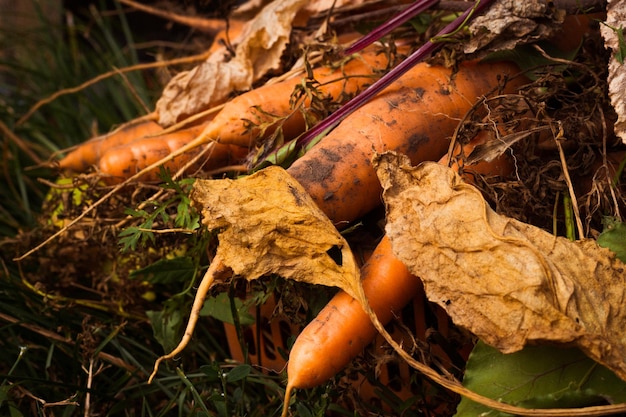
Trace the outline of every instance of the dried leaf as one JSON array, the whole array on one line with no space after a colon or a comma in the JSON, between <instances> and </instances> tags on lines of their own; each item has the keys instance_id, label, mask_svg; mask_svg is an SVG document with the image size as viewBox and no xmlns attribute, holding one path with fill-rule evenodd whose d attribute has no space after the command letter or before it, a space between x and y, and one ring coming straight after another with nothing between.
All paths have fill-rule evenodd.
<instances>
[{"instance_id":1,"label":"dried leaf","mask_svg":"<svg viewBox=\"0 0 626 417\"><path fill-rule=\"evenodd\" d=\"M487 343L506 353L518 351L526 345L547 342L566 345L575 344L593 359L611 369L622 379L626 379L626 335L623 330L626 314L625 294L626 284L626 265L617 259L613 253L590 240L574 242L550 234L538 228L495 213L486 203L478 189L464 183L454 171L436 163L425 163L413 168L407 157L386 153L377 157L374 163L383 188L388 217L386 229L395 253L409 268L412 273L422 278L428 297L443 306L458 325L465 327Z\"/></svg>"},{"instance_id":2,"label":"dried leaf","mask_svg":"<svg viewBox=\"0 0 626 417\"><path fill-rule=\"evenodd\" d=\"M279 67L281 57L290 37L294 16L308 2L304 0L276 0L263 8L259 14L244 27L243 32L236 42L235 56L230 59L224 52L214 53L204 62L189 71L179 73L167 85L156 105L156 109L159 115L159 123L164 126L169 126L187 116L196 114L214 105L224 102L233 91L244 91L250 89L253 83L265 75L268 71Z\"/></svg>"},{"instance_id":3,"label":"dried leaf","mask_svg":"<svg viewBox=\"0 0 626 417\"><path fill-rule=\"evenodd\" d=\"M547 2L538 0L521 2L513 0L503 0L494 3L484 14L473 19L469 27L472 37L466 45L464 50L467 55L480 51L482 55L489 52L511 50L517 45L548 38L560 28L565 16L565 11L551 9Z\"/></svg>"},{"instance_id":4,"label":"dried leaf","mask_svg":"<svg viewBox=\"0 0 626 417\"><path fill-rule=\"evenodd\" d=\"M600 26L602 36L603 36L606 48L613 52L608 64L608 91L611 103L617 114L617 120L615 123L615 133L626 145L626 69L624 65L624 59L626 52L626 45L623 32L625 28L624 23L626 20L626 1L622 0L609 0L607 7L607 15L605 24Z\"/></svg>"},{"instance_id":5,"label":"dried leaf","mask_svg":"<svg viewBox=\"0 0 626 417\"><path fill-rule=\"evenodd\" d=\"M156 360L149 382L155 377L161 362L173 358L185 348L191 339L208 291L216 281L234 273L249 280L257 279L264 275L277 274L284 278L313 284L338 287L362 302L366 303L356 262L347 242L300 184L281 167L272 166L240 179L196 180L190 196L191 202L203 216L203 224L219 234L219 243L216 254L197 289L187 326L180 342L174 349ZM365 304L366 311L370 312L369 306Z\"/></svg>"},{"instance_id":6,"label":"dried leaf","mask_svg":"<svg viewBox=\"0 0 626 417\"><path fill-rule=\"evenodd\" d=\"M251 280L270 274L277 274L285 278L315 284L340 287L356 297L355 282L359 283L359 270L348 244L325 214L319 209L310 196L297 181L282 168L273 165L241 179L199 180L195 182L191 197L194 205L202 212L203 222L209 230L219 230L219 243L216 256L236 274Z\"/></svg>"}]
</instances>

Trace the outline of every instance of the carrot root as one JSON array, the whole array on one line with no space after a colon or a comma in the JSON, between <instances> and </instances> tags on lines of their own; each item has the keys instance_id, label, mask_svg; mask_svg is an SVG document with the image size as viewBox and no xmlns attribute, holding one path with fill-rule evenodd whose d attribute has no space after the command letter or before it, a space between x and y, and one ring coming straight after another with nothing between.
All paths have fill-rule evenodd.
<instances>
[{"instance_id":1,"label":"carrot root","mask_svg":"<svg viewBox=\"0 0 626 417\"><path fill-rule=\"evenodd\" d=\"M210 265L203 277L198 287L192 306L190 314L185 331L178 345L169 353L158 358L155 362L153 371L148 380L149 385L152 382L158 371L160 365L163 361L171 359L182 352L190 342L197 323L199 319L202 307L209 290L217 279L228 273L231 270L225 266L219 259L215 258Z\"/></svg>"}]
</instances>

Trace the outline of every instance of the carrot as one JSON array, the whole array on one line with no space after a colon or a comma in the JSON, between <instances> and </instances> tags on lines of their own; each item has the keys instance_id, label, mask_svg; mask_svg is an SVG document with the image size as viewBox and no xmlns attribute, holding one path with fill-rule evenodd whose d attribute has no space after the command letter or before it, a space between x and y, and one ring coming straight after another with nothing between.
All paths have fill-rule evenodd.
<instances>
[{"instance_id":1,"label":"carrot","mask_svg":"<svg viewBox=\"0 0 626 417\"><path fill-rule=\"evenodd\" d=\"M105 151L112 147L119 146L138 138L158 133L163 129L160 125L153 120L138 119L125 124L119 128L109 133L95 137L83 143L59 161L59 167L63 170L75 172L84 172L91 166L97 163Z\"/></svg>"},{"instance_id":2,"label":"carrot","mask_svg":"<svg viewBox=\"0 0 626 417\"><path fill-rule=\"evenodd\" d=\"M304 131L305 123L302 114L292 107L291 96L297 86L303 83L303 77L298 76L273 84L269 84L240 95L230 100L207 127L202 136L221 142L247 147L252 146L258 138L271 133L272 129L265 129L261 125L276 125L276 118L287 118L280 123L286 138L293 138ZM338 68L324 67L317 68L313 72L314 79L320 83L318 89L323 95L331 98L333 102L340 102L377 78L377 72L386 68L388 64L388 55L371 51L366 51ZM303 106L307 106L310 101L306 98Z\"/></svg>"},{"instance_id":3,"label":"carrot","mask_svg":"<svg viewBox=\"0 0 626 417\"><path fill-rule=\"evenodd\" d=\"M294 388L311 388L326 382L340 371L364 349L374 338L377 332L368 314L364 311L359 302L343 291L339 291L298 336L290 351L287 369L288 379L282 417L287 415L290 396ZM382 324L387 324L412 299L423 290L421 280L410 273L406 266L393 255L391 243L385 235L361 270L362 284L370 306ZM488 162L480 162L470 167L466 167L465 181L471 182L475 174L504 175L511 171L511 160L505 155ZM482 134L463 147L465 154L469 154L474 147L488 139L488 135ZM439 162L448 165L451 158L446 154ZM457 144L454 153L458 153L460 148Z\"/></svg>"},{"instance_id":4,"label":"carrot","mask_svg":"<svg viewBox=\"0 0 626 417\"><path fill-rule=\"evenodd\" d=\"M438 160L446 151L459 120L471 107L479 97L493 89L501 76L518 72L514 65L504 62L485 63L469 62L461 65L455 76L451 70L422 63L417 65L380 94L352 114L302 157L295 161L288 170L307 190L322 210L338 225L359 218L380 204L382 190L370 161L374 151L379 152L391 150L408 155L414 164L427 160ZM525 79L517 77L506 85L505 90L510 91L516 89Z\"/></svg>"},{"instance_id":5,"label":"carrot","mask_svg":"<svg viewBox=\"0 0 626 417\"><path fill-rule=\"evenodd\" d=\"M160 155L165 158L172 151L183 146L183 137L187 138L187 144L194 140L194 147L213 140L225 145L234 145L249 148L257 139L266 137L272 132L272 128L266 129L260 126L254 127L250 124L271 124L278 118L287 118L282 125L285 138L293 138L305 130L305 124L302 114L293 110L290 99L295 87L303 81L302 77L294 77L287 80L255 89L240 95L228 102L220 112L203 125L205 129L200 138L194 138L186 133L179 134L177 146L170 146L164 142L160 146L157 139L150 142L154 148L147 149L147 140L139 151L155 156ZM137 166L125 168L115 168L119 163L144 160L143 156L138 154L139 150L126 150L123 158L120 152L115 158L110 155L104 158L104 154L107 149L120 146L130 141L159 132L163 128L151 121L144 124L131 124L125 128L88 141L60 161L60 168L82 173L90 166L105 158L99 165L104 172L120 180L137 171ZM330 96L334 101L341 101L343 97L354 93L376 78L377 71L384 69L388 64L387 56L370 51L350 60L339 68L322 67L313 71L314 77L320 84L319 91L326 96ZM177 160L182 161L187 157L180 155ZM174 136L170 136L167 140L173 140ZM202 132L197 131L197 137Z\"/></svg>"},{"instance_id":6,"label":"carrot","mask_svg":"<svg viewBox=\"0 0 626 417\"><path fill-rule=\"evenodd\" d=\"M169 155L187 144L197 137L203 129L205 125L199 125L190 128L172 132L167 134L140 138L128 143L110 149L100 157L98 165L100 172L105 175L105 179L110 185L120 182ZM239 162L248 154L248 149L230 145L215 142L205 145L212 147L207 152L207 157L205 161L198 161L186 169L198 169L202 166L203 170L209 170ZM203 150L198 146L166 162L162 166L173 174L183 167ZM140 177L140 181L149 182L159 181L157 169L147 172Z\"/></svg>"},{"instance_id":7,"label":"carrot","mask_svg":"<svg viewBox=\"0 0 626 417\"><path fill-rule=\"evenodd\" d=\"M360 303L345 292L339 291L319 313L315 319L300 333L290 352L287 372L289 376L287 390L294 388L312 388L325 382L340 371L373 340L377 332L366 312L362 308ZM384 236L370 258L361 269L364 290L369 299L371 307L377 314L381 323L388 323L422 288L421 280L410 273L404 264L393 255L390 240Z\"/></svg>"}]
</instances>

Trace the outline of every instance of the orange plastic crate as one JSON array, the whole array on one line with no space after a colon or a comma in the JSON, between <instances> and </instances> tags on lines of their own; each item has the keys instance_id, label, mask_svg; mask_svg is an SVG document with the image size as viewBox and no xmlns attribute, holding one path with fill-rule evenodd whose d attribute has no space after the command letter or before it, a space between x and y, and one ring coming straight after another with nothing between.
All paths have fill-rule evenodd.
<instances>
[{"instance_id":1,"label":"orange plastic crate","mask_svg":"<svg viewBox=\"0 0 626 417\"><path fill-rule=\"evenodd\" d=\"M472 346L469 340L464 340L460 348L457 342L451 355L450 350L429 342L431 335L438 335L444 339L455 334L455 329L444 310L428 302L423 293L415 298L412 304L406 307L399 318L387 327L396 341L402 341L404 346L412 344L412 337L432 356L447 369L453 369L466 359ZM260 306L260 315L251 310L256 319L256 324L242 327L243 339L247 349L249 363L267 372L281 373L285 369L288 352L289 340L298 335L303 327L295 325L288 317L276 313L275 299L271 297L266 303ZM389 390L403 401L422 394L414 391L410 380L416 372L397 357L389 357L390 348L382 336L378 336L367 349L367 358L383 357L392 359L376 367L376 379ZM377 389L360 373L347 373L343 382L350 385L361 401L371 403L378 400ZM229 324L225 324L226 335L232 359L241 362L246 360L235 327ZM409 330L413 336L408 335Z\"/></svg>"}]
</instances>

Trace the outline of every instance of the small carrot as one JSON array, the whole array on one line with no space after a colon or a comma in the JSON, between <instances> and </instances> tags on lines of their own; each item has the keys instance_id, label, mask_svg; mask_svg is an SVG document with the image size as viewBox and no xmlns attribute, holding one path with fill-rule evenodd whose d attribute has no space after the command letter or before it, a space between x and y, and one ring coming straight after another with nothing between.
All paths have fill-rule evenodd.
<instances>
[{"instance_id":1,"label":"small carrot","mask_svg":"<svg viewBox=\"0 0 626 417\"><path fill-rule=\"evenodd\" d=\"M461 117L469 110L476 100L497 86L501 77L518 73L517 68L512 64L504 62L483 63L468 62L460 65L458 72L424 63L418 64L372 100L353 113L303 156L295 161L288 170L307 190L322 210L337 224L353 221L380 205L382 190L370 161L374 152L394 151L408 155L414 164L427 160L438 160L448 149L449 139L453 134ZM513 91L526 81L523 77L516 77L506 84L505 91Z\"/></svg>"},{"instance_id":2,"label":"small carrot","mask_svg":"<svg viewBox=\"0 0 626 417\"><path fill-rule=\"evenodd\" d=\"M97 164L103 154L109 148L122 145L138 138L156 134L163 130L161 126L153 120L138 119L125 124L119 128L109 133L95 137L83 143L59 161L59 167L63 170L75 172L83 172L93 165Z\"/></svg>"},{"instance_id":3,"label":"small carrot","mask_svg":"<svg viewBox=\"0 0 626 417\"><path fill-rule=\"evenodd\" d=\"M377 332L370 319L357 300L341 290L332 299L319 313L315 319L300 333L290 352L287 372L289 376L287 390L294 388L312 388L325 382L340 371L373 340ZM415 296L422 287L421 281L410 273L405 265L393 255L390 240L383 236L370 258L361 269L364 290L369 299L371 307L377 314L381 323L387 323Z\"/></svg>"},{"instance_id":4,"label":"small carrot","mask_svg":"<svg viewBox=\"0 0 626 417\"><path fill-rule=\"evenodd\" d=\"M294 388L311 388L326 382L340 371L364 349L374 339L377 331L370 318L361 306L359 302L343 291L339 291L298 336L290 351L287 369L288 381L282 417L287 415L290 396ZM393 255L391 243L385 235L361 270L362 284L370 306L382 324L386 324L423 289L421 280L410 273L406 266ZM505 175L511 171L510 159L505 155L488 162L482 161L468 168L464 177L470 183L476 174ZM474 147L487 139L489 135L480 135L462 148L465 154L469 154ZM451 164L451 155L446 155L439 162L457 169L459 165ZM454 155L459 153L460 146L456 145Z\"/></svg>"},{"instance_id":5,"label":"small carrot","mask_svg":"<svg viewBox=\"0 0 626 417\"><path fill-rule=\"evenodd\" d=\"M270 124L278 118L287 118L282 124L283 133L286 138L293 138L305 130L305 122L301 113L293 110L290 100L291 96L297 85L303 82L302 77L294 77L278 83L264 86L237 96L227 103L222 110L204 124L205 130L192 137L186 133L179 133L177 147L170 146L163 142L160 146L157 140L151 141L152 148L142 147L141 152L148 152L152 155L168 156L171 151L189 143L189 148L199 146L208 142L218 142L224 145L232 145L248 148L257 140L267 136L272 132L272 128L264 129L259 126L255 127L251 124ZM140 161L145 158L136 151L126 150L126 156L117 155L114 162L112 156L104 157L105 151L141 137L158 133L163 129L155 122L150 121L143 124L131 124L124 129L87 141L60 161L61 168L77 172L83 172L89 167L98 163L103 171L120 179L126 178L137 170L137 166L124 168L115 168L119 161ZM321 67L313 71L314 78L321 84L318 88L321 93L335 101L341 101L342 97L355 93L366 84L376 78L378 71L383 70L388 64L388 56L370 51L350 60L339 68ZM186 156L179 155L177 158L180 166ZM182 144L183 136L189 140L186 144ZM136 126L147 130L133 130ZM169 136L169 140L173 140L174 136ZM122 152L120 147L116 152ZM106 159L100 163L100 159Z\"/></svg>"},{"instance_id":6,"label":"small carrot","mask_svg":"<svg viewBox=\"0 0 626 417\"><path fill-rule=\"evenodd\" d=\"M129 143L112 148L102 155L98 163L99 170L105 176L105 180L110 184L118 183L159 161L187 144L197 137L204 127L204 124L162 135L140 138ZM248 155L248 149L236 146L213 142L206 145L212 148L207 151L207 158L192 164L187 170L197 169L201 167L205 170L210 170L234 163L238 163ZM202 148L196 147L166 162L162 166L173 174L191 161L201 152ZM158 171L153 170L145 173L139 179L145 182L159 181Z\"/></svg>"},{"instance_id":7,"label":"small carrot","mask_svg":"<svg viewBox=\"0 0 626 417\"><path fill-rule=\"evenodd\" d=\"M240 95L230 100L207 127L202 136L221 142L250 148L263 133L262 124L272 124L279 118L287 118L280 122L285 137L293 138L304 131L305 123L302 114L294 109L291 99L294 89L304 81L303 77L297 76L278 83L265 85ZM378 72L385 69L389 63L387 55L369 50L351 59L339 68L321 67L313 70L313 77L319 84L318 89L320 93L331 98L333 102L340 102L373 81L379 76ZM304 107L310 101L305 98ZM271 133L271 129L266 129L265 133Z\"/></svg>"}]
</instances>

